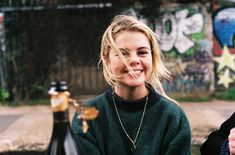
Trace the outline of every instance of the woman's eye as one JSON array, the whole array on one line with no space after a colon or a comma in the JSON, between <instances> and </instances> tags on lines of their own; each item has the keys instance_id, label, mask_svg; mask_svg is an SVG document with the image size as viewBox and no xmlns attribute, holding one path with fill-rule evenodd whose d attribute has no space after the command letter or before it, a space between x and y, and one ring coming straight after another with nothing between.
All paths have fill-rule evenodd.
<instances>
[{"instance_id":1,"label":"woman's eye","mask_svg":"<svg viewBox=\"0 0 235 155\"><path fill-rule=\"evenodd\" d=\"M148 54L148 52L146 51L138 51L138 54L143 56Z\"/></svg>"},{"instance_id":2,"label":"woman's eye","mask_svg":"<svg viewBox=\"0 0 235 155\"><path fill-rule=\"evenodd\" d=\"M124 51L121 52L123 56L127 56L128 54L128 52ZM115 53L114 56L119 56L119 54L117 53Z\"/></svg>"},{"instance_id":3,"label":"woman's eye","mask_svg":"<svg viewBox=\"0 0 235 155\"><path fill-rule=\"evenodd\" d=\"M128 55L128 52L123 52L121 53L125 56Z\"/></svg>"},{"instance_id":4,"label":"woman's eye","mask_svg":"<svg viewBox=\"0 0 235 155\"><path fill-rule=\"evenodd\" d=\"M128 52L124 50L121 50L123 56L127 56L128 54Z\"/></svg>"}]
</instances>

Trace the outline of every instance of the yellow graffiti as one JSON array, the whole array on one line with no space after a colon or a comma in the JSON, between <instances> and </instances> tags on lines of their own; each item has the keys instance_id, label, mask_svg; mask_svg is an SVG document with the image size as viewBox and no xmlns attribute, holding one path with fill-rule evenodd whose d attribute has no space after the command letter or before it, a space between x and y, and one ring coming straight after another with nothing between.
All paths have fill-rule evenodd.
<instances>
[{"instance_id":1,"label":"yellow graffiti","mask_svg":"<svg viewBox=\"0 0 235 155\"><path fill-rule=\"evenodd\" d=\"M226 66L235 71L235 55L230 53L226 45L223 48L223 54L219 57L215 57L214 59L219 65L217 69L217 73L219 73L225 66L226 68Z\"/></svg>"},{"instance_id":2,"label":"yellow graffiti","mask_svg":"<svg viewBox=\"0 0 235 155\"><path fill-rule=\"evenodd\" d=\"M228 74L230 74L230 70L228 69L226 69L224 73L225 74L221 74L220 73L219 78L218 84L222 84L226 89L228 88L230 83L233 83L233 79L229 77L231 76Z\"/></svg>"}]
</instances>

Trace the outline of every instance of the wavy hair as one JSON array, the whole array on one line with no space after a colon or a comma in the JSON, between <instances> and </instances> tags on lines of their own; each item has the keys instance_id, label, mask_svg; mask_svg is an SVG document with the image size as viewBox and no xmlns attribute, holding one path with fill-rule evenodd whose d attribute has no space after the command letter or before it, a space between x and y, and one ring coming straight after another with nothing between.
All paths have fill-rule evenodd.
<instances>
[{"instance_id":1,"label":"wavy hair","mask_svg":"<svg viewBox=\"0 0 235 155\"><path fill-rule=\"evenodd\" d=\"M166 68L163 63L163 57L164 59L162 52L160 51L157 39L159 38L157 34L152 31L148 26L134 17L125 15L119 15L113 18L113 20L104 33L102 39L101 44L100 59L99 64L101 64L102 62L104 76L109 85L114 86L115 82L119 77L116 76L111 73L108 63L109 59L109 55L110 49L113 49L119 55L121 60L127 67L131 72L132 70L130 66L127 62L121 51L119 49L115 43L115 39L118 34L123 31L135 31L143 33L148 39L150 43L151 48L152 60L152 69L150 72L150 76L146 83L148 83L156 92L177 104L178 104L176 101L167 96L165 92L161 83L161 79L171 80L170 72Z\"/></svg>"}]
</instances>

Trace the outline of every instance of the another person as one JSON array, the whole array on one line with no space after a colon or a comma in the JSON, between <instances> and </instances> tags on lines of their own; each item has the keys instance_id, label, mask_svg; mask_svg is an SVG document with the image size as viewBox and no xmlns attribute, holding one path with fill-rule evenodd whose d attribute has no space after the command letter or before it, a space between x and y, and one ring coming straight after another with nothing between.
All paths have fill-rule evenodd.
<instances>
[{"instance_id":1,"label":"another person","mask_svg":"<svg viewBox=\"0 0 235 155\"><path fill-rule=\"evenodd\" d=\"M82 147L86 155L178 155L190 155L191 134L188 120L184 112L177 104L177 102L167 96L164 91L160 79L170 79L169 72L165 67L162 60L162 55L159 49L156 34L147 26L133 17L123 15L119 15L114 18L111 24L106 30L102 39L100 56L105 78L111 88L102 94L92 99L88 100L86 104L96 107L99 111L99 115L95 120L89 121L89 127L88 132L84 134L81 129L82 121L77 118L77 113L74 117L72 123L72 128L78 142Z\"/></svg>"},{"instance_id":2,"label":"another person","mask_svg":"<svg viewBox=\"0 0 235 155\"><path fill-rule=\"evenodd\" d=\"M235 113L233 113L233 115L222 124L219 129L214 131L209 135L207 139L203 144L201 148L201 154L204 155L235 155Z\"/></svg>"}]
</instances>

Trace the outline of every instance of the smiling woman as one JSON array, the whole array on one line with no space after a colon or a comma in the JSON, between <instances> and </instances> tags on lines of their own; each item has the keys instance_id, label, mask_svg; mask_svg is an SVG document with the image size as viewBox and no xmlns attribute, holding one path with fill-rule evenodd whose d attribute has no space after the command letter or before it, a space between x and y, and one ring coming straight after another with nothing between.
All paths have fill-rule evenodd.
<instances>
[{"instance_id":1,"label":"smiling woman","mask_svg":"<svg viewBox=\"0 0 235 155\"><path fill-rule=\"evenodd\" d=\"M173 155L171 154L187 155L191 154L190 146L191 138L189 123L184 111L179 107L177 102L167 96L163 89L160 79L170 79L169 72L164 65L162 59L162 55L158 47L157 36L148 26L133 17L122 15L118 15L112 22L103 35L100 54L103 71L106 80L111 87L104 93L92 99L88 100L86 104L96 107L99 111L98 118L89 122L90 127L85 135L82 132L82 121L77 119L77 114L75 114L72 124L73 131L80 146L84 147L84 152L90 155L128 155L132 154L139 155Z\"/></svg>"},{"instance_id":2,"label":"smiling woman","mask_svg":"<svg viewBox=\"0 0 235 155\"><path fill-rule=\"evenodd\" d=\"M123 63L120 58L119 54L113 50L110 51L109 58L107 62L110 67L110 71L117 79L114 86L115 93L120 96L127 100L136 100L142 98L147 94L145 86L145 81L149 80L150 74L152 67L152 57L150 44L147 37L143 33L135 31L123 31L118 34L115 39L115 42L117 46L122 53L120 53L124 56L128 66ZM136 96L130 96L127 93L128 88L135 88L139 94L136 94Z\"/></svg>"}]
</instances>

